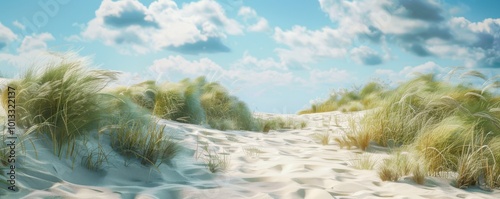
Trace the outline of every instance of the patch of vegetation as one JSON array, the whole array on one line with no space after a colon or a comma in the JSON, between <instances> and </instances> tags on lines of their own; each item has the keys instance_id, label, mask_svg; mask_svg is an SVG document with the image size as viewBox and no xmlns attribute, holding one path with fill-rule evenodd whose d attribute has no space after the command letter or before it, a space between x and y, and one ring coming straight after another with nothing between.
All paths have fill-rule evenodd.
<instances>
[{"instance_id":1,"label":"patch of vegetation","mask_svg":"<svg viewBox=\"0 0 500 199\"><path fill-rule=\"evenodd\" d=\"M352 146L356 146L357 148L362 150L365 151L368 147L372 138L370 131L363 130L364 126L359 125L359 121L352 117L348 117L348 128L346 129L340 128L345 132L339 137L334 138L335 141L339 144L340 148L347 147L347 149L351 149Z\"/></svg>"},{"instance_id":2,"label":"patch of vegetation","mask_svg":"<svg viewBox=\"0 0 500 199\"><path fill-rule=\"evenodd\" d=\"M378 106L379 101L384 98L387 94L382 83L375 81L366 84L362 89L346 90L340 90L337 92L333 92L328 99L322 102L316 102L311 105L311 108L300 111L298 114L305 114L325 112L336 111L349 112L365 110L374 108Z\"/></svg>"},{"instance_id":3,"label":"patch of vegetation","mask_svg":"<svg viewBox=\"0 0 500 199\"><path fill-rule=\"evenodd\" d=\"M276 117L271 117L273 118L261 119L262 118L257 119L260 129L261 132L267 133L271 130L290 129L301 129L306 127L307 125L306 121L298 120L290 118Z\"/></svg>"},{"instance_id":4,"label":"patch of vegetation","mask_svg":"<svg viewBox=\"0 0 500 199\"><path fill-rule=\"evenodd\" d=\"M371 155L367 154L363 154L361 155L357 155L357 157L352 160L350 162L352 166L358 169L365 170L370 170L374 169L377 164L377 162Z\"/></svg>"},{"instance_id":5,"label":"patch of vegetation","mask_svg":"<svg viewBox=\"0 0 500 199\"><path fill-rule=\"evenodd\" d=\"M82 60L75 60L63 59L62 61L48 66L37 68L31 68L18 80L10 81L7 85L16 89L16 122L19 127L27 129L36 126L38 129L36 134L47 138L52 142L54 153L60 157L65 153L68 156L73 155L75 148L75 142L77 138L83 136L88 133L91 129L96 128L102 112L103 103L100 99L100 92L110 81L114 80L117 73L103 70L91 69L86 68L86 63ZM4 89L2 95L2 102L6 107L7 93L7 89Z\"/></svg>"},{"instance_id":6,"label":"patch of vegetation","mask_svg":"<svg viewBox=\"0 0 500 199\"><path fill-rule=\"evenodd\" d=\"M165 132L165 126L159 124L153 119L145 122L144 120L119 120L117 124L109 126L105 129L109 132L112 148L126 158L136 158L144 165L159 165L172 159L180 151L180 146L172 140Z\"/></svg>"},{"instance_id":7,"label":"patch of vegetation","mask_svg":"<svg viewBox=\"0 0 500 199\"><path fill-rule=\"evenodd\" d=\"M493 89L500 87L500 81L486 78L486 76L476 71L468 71L457 77L463 83L457 84L437 80L434 74L421 75L401 85L389 94L381 104L380 108L368 113L361 123L361 132L370 133L372 139L381 145L399 148L407 148L424 163L417 168L413 168L414 179L419 183L423 183L424 175L439 176L451 172L457 173L456 186L460 188L464 188L475 185L485 185L491 188L500 187L500 169L500 141L500 98ZM398 178L401 173L389 173L393 166L386 166L380 170L381 178L390 180ZM477 88L465 79L472 79L476 81L483 81L482 88Z\"/></svg>"},{"instance_id":8,"label":"patch of vegetation","mask_svg":"<svg viewBox=\"0 0 500 199\"><path fill-rule=\"evenodd\" d=\"M197 151L197 159L202 158L205 163L208 170L213 173L222 172L226 171L229 167L231 162L230 159L229 154L225 153L220 153L210 147L208 143L206 143L202 146L201 147L201 151Z\"/></svg>"},{"instance_id":9,"label":"patch of vegetation","mask_svg":"<svg viewBox=\"0 0 500 199\"><path fill-rule=\"evenodd\" d=\"M213 128L221 130L258 130L259 126L246 105L235 97L230 95L228 91L218 83L212 82L207 82L203 76L193 80L185 79L177 83L167 82L159 85L154 82L149 81L127 87L120 87L110 91L112 93L127 97L140 106L148 110L153 114L162 118L185 123L198 124L206 124Z\"/></svg>"}]
</instances>

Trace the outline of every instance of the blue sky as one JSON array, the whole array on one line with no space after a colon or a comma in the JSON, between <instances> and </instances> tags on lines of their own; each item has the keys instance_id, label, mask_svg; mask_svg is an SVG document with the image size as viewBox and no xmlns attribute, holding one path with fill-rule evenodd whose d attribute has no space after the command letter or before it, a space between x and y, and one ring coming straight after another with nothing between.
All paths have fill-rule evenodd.
<instances>
[{"instance_id":1,"label":"blue sky","mask_svg":"<svg viewBox=\"0 0 500 199\"><path fill-rule=\"evenodd\" d=\"M286 113L294 113L308 106L311 101L326 98L332 89L349 88L362 85L368 81L379 79L394 85L411 77L414 72L427 72L446 73L452 67L461 66L482 71L490 76L500 74L500 13L496 8L500 7L500 1L494 0L311 0L169 0L147 1L125 0L121 1L31 0L5 1L0 8L0 70L4 76L14 77L29 66L43 63L51 57L47 52L75 51L81 56L89 57L95 67L123 72L118 83L129 84L151 79L162 81L173 81L205 75L210 80L219 81L255 111Z\"/></svg>"}]
</instances>

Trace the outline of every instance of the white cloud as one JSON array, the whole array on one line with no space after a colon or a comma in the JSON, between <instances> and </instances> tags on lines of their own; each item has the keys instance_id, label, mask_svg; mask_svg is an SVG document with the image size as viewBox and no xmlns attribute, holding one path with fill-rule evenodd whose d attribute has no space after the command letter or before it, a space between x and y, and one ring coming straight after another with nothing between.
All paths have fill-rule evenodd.
<instances>
[{"instance_id":1,"label":"white cloud","mask_svg":"<svg viewBox=\"0 0 500 199\"><path fill-rule=\"evenodd\" d=\"M207 58L202 58L198 60L191 61L187 60L184 57L176 55L178 56L171 56L154 61L152 66L150 68L153 72L157 73L180 72L181 74L193 76L199 76L206 75L210 73L217 72L221 73L225 70L217 64L211 60Z\"/></svg>"},{"instance_id":2,"label":"white cloud","mask_svg":"<svg viewBox=\"0 0 500 199\"><path fill-rule=\"evenodd\" d=\"M290 48L288 49L277 49L278 55L286 62L300 61L301 63L314 61L314 57L319 57L340 58L345 56L348 52L347 47L353 43L351 41L342 30L325 27L323 29L312 31L302 26L295 26L290 30L283 30L278 27L275 28L275 32L273 37L276 42L284 44ZM303 58L298 58L298 56L303 56Z\"/></svg>"},{"instance_id":3,"label":"white cloud","mask_svg":"<svg viewBox=\"0 0 500 199\"><path fill-rule=\"evenodd\" d=\"M360 0L356 1L334 0L319 0L321 8L330 18L333 24L316 30L312 30L299 26L295 26L288 30L284 30L280 28L275 28L274 40L279 43L284 44L288 47L276 49L278 55L286 61L295 61L303 63L314 61L317 57L343 58L349 51L356 62L369 65L386 61L392 56L386 43L394 44L412 55L423 57L437 57L463 61L468 67L500 67L500 19L486 19L481 22L473 23L464 18L451 17L448 11L440 1L430 0L409 1L405 0ZM362 46L382 45L383 55L378 55L375 51L362 47ZM300 58L294 57L301 54ZM368 58L373 58L371 62Z\"/></svg>"},{"instance_id":4,"label":"white cloud","mask_svg":"<svg viewBox=\"0 0 500 199\"><path fill-rule=\"evenodd\" d=\"M315 69L310 71L310 79L313 84L322 83L333 83L344 82L347 80L351 80L352 76L345 70L341 70L336 68L330 68L332 69L325 70L321 70Z\"/></svg>"},{"instance_id":5,"label":"white cloud","mask_svg":"<svg viewBox=\"0 0 500 199\"><path fill-rule=\"evenodd\" d=\"M272 58L269 58L259 59L251 55L247 52L245 52L242 58L236 61L235 66L238 67L244 68L245 67L249 67L261 70L275 69L286 70L287 68L284 62L280 61L280 62L277 61Z\"/></svg>"},{"instance_id":6,"label":"white cloud","mask_svg":"<svg viewBox=\"0 0 500 199\"><path fill-rule=\"evenodd\" d=\"M366 46L361 46L351 50L351 56L355 62L359 64L370 65L376 65L380 64L384 61L382 57L377 52L370 48Z\"/></svg>"},{"instance_id":7,"label":"white cloud","mask_svg":"<svg viewBox=\"0 0 500 199\"><path fill-rule=\"evenodd\" d=\"M181 56L169 56L169 57L156 60L154 62L149 68L150 71L156 74L161 74L167 76L171 76L180 77L188 77L192 78L200 76L208 76L213 75L218 77L224 81L231 83L237 82L239 85L252 87L259 85L279 86L288 85L295 82L300 82L301 80L293 75L291 72L287 72L274 70L261 70L257 69L251 65L242 65L242 63L258 63L258 60L238 62L237 67L229 68L224 68L207 58L203 58L196 60L188 60ZM246 60L253 59L247 56Z\"/></svg>"},{"instance_id":8,"label":"white cloud","mask_svg":"<svg viewBox=\"0 0 500 199\"><path fill-rule=\"evenodd\" d=\"M253 8L245 6L242 6L238 12L238 15L241 16L250 18L251 17L257 17L257 13L256 12Z\"/></svg>"},{"instance_id":9,"label":"white cloud","mask_svg":"<svg viewBox=\"0 0 500 199\"><path fill-rule=\"evenodd\" d=\"M269 30L269 26L268 22L265 18L258 16L257 12L252 8L244 6L242 6L238 12L238 16L242 16L244 20L247 25L247 30L253 32L261 32Z\"/></svg>"},{"instance_id":10,"label":"white cloud","mask_svg":"<svg viewBox=\"0 0 500 199\"><path fill-rule=\"evenodd\" d=\"M58 59L59 57L47 52L48 45L47 42L55 39L50 33L43 33L39 34L36 34L24 37L20 45L17 49L17 54L7 53L0 53L0 62L4 61L13 66L21 68L28 67L33 65L38 66L44 66L45 64Z\"/></svg>"},{"instance_id":11,"label":"white cloud","mask_svg":"<svg viewBox=\"0 0 500 199\"><path fill-rule=\"evenodd\" d=\"M34 51L46 50L47 48L47 41L54 40L54 37L49 33L40 33L42 34L37 34L29 36L25 36L19 48L18 47L18 52L23 53Z\"/></svg>"},{"instance_id":12,"label":"white cloud","mask_svg":"<svg viewBox=\"0 0 500 199\"><path fill-rule=\"evenodd\" d=\"M262 32L268 30L269 30L269 25L266 19L264 18L258 18L258 21L254 24L249 26L248 29L249 31L256 32Z\"/></svg>"},{"instance_id":13,"label":"white cloud","mask_svg":"<svg viewBox=\"0 0 500 199\"><path fill-rule=\"evenodd\" d=\"M419 74L425 74L430 73L437 74L441 73L445 71L445 69L434 62L430 61L423 64L416 66L407 66L402 69L399 73L402 76L409 78Z\"/></svg>"},{"instance_id":14,"label":"white cloud","mask_svg":"<svg viewBox=\"0 0 500 199\"><path fill-rule=\"evenodd\" d=\"M205 45L206 48L214 48L215 52L227 49L220 41L228 35L242 34L241 26L238 22L226 16L222 7L215 0L202 0L185 4L181 8L172 0L164 0L154 1L147 7L137 0L132 0L116 1L106 0L101 3L100 7L96 12L96 17L88 22L86 29L82 32L82 36L87 39L96 40L101 40L105 44L111 46L115 46L132 52L145 53L169 48L189 51L198 48L181 48L185 45ZM200 52L194 52L195 55Z\"/></svg>"},{"instance_id":15,"label":"white cloud","mask_svg":"<svg viewBox=\"0 0 500 199\"><path fill-rule=\"evenodd\" d=\"M391 80L393 84L392 85L394 86L398 84L396 83L400 83L406 81L410 78L414 78L416 75L423 74L428 74L430 73L440 75L442 75L448 70L434 62L430 61L420 65L414 66L406 66L402 69L400 71L396 71L388 69L376 69L375 74L384 79L386 79Z\"/></svg>"},{"instance_id":16,"label":"white cloud","mask_svg":"<svg viewBox=\"0 0 500 199\"><path fill-rule=\"evenodd\" d=\"M25 30L26 26L19 22L20 21L15 20L13 23L14 26L22 30Z\"/></svg>"},{"instance_id":17,"label":"white cloud","mask_svg":"<svg viewBox=\"0 0 500 199\"><path fill-rule=\"evenodd\" d=\"M6 43L8 43L16 39L17 39L17 35L12 32L9 28L5 26L1 23L0 24L0 50L8 44Z\"/></svg>"}]
</instances>

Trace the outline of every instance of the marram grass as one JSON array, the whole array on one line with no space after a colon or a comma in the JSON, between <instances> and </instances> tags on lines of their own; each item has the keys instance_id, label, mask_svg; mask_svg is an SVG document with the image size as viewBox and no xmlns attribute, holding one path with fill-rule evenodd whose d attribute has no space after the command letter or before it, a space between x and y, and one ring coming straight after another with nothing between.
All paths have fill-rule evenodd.
<instances>
[{"instance_id":1,"label":"marram grass","mask_svg":"<svg viewBox=\"0 0 500 199\"><path fill-rule=\"evenodd\" d=\"M252 114L246 104L229 94L227 90L219 84L215 82L207 82L204 77L200 77L193 80L185 79L177 83L167 82L160 84L150 81L145 82L127 87L120 87L108 92L116 94L127 97L140 106L152 112L152 114L162 118L185 123L207 125L213 128L221 130L252 130L256 131L260 128L259 123L254 119Z\"/></svg>"},{"instance_id":2,"label":"marram grass","mask_svg":"<svg viewBox=\"0 0 500 199\"><path fill-rule=\"evenodd\" d=\"M333 92L327 100L320 102L316 102L311 105L311 108L299 111L298 115L299 114L304 114L326 112L334 111L351 112L365 110L374 108L378 106L378 102L386 96L387 94L382 83L375 81L371 81L373 82L368 83L361 89L357 88L350 90L340 90L336 92Z\"/></svg>"},{"instance_id":3,"label":"marram grass","mask_svg":"<svg viewBox=\"0 0 500 199\"><path fill-rule=\"evenodd\" d=\"M372 140L383 146L408 148L415 156L419 157L420 164L410 169L414 180L418 183L423 183L425 176L445 176L450 172L456 173L455 185L460 188L478 185L493 188L500 187L500 164L498 164L500 151L500 99L496 94L497 80L487 80L480 89L468 84L454 84L439 80L432 74L419 76L403 84L388 94L380 104L380 108L369 111L361 123L361 132L370 133ZM408 172L401 172L401 168L391 160L378 170L382 180L396 180ZM483 80L486 76L476 72L466 72L459 78L479 78Z\"/></svg>"},{"instance_id":4,"label":"marram grass","mask_svg":"<svg viewBox=\"0 0 500 199\"><path fill-rule=\"evenodd\" d=\"M111 81L115 78L116 73L108 71L87 68L84 60L63 60L61 62L38 68L31 68L18 80L11 81L8 85L16 88L16 105L17 123L20 127L27 128L38 126L39 135L45 136L52 142L54 151L60 158L64 153L71 156L75 150L75 140L79 137L84 135L97 125L103 104L100 98L100 91Z\"/></svg>"}]
</instances>

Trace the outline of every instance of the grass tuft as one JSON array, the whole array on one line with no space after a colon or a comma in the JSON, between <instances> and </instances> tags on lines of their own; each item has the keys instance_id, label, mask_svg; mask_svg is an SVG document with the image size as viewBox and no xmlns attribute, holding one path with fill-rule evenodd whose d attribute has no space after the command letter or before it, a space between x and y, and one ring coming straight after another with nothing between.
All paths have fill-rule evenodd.
<instances>
[{"instance_id":1,"label":"grass tuft","mask_svg":"<svg viewBox=\"0 0 500 199\"><path fill-rule=\"evenodd\" d=\"M13 80L7 85L16 88L16 117L18 125L23 128L28 128L38 125L39 129L36 131L41 135L49 139L52 143L54 153L60 157L64 152L67 156L73 154L75 150L75 140L79 137L84 135L97 126L102 109L103 103L100 99L100 91L111 81L115 79L116 73L109 71L85 68L87 65L85 60L76 60L64 59L60 62L38 68L31 68L18 80ZM6 94L4 89L3 99L5 102Z\"/></svg>"},{"instance_id":2,"label":"grass tuft","mask_svg":"<svg viewBox=\"0 0 500 199\"><path fill-rule=\"evenodd\" d=\"M377 164L377 161L373 159L371 155L367 154L362 154L364 155L357 155L357 157L352 160L351 161L351 165L356 168L358 169L365 170L370 170L374 169Z\"/></svg>"}]
</instances>

